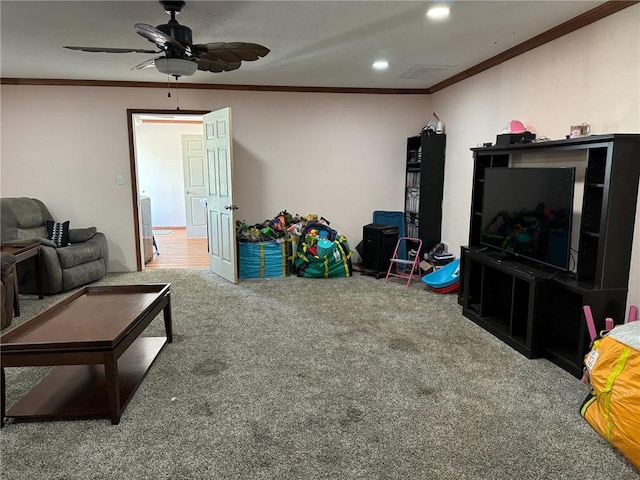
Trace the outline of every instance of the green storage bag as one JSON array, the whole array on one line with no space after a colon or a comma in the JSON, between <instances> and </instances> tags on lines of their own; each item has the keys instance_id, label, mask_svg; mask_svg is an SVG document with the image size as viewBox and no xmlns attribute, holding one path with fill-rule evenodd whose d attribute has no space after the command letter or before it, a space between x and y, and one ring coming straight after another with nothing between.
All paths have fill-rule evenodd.
<instances>
[{"instance_id":1,"label":"green storage bag","mask_svg":"<svg viewBox=\"0 0 640 480\"><path fill-rule=\"evenodd\" d=\"M303 242L299 244L294 262L298 276L308 278L324 278L347 277L352 275L352 268L351 259L352 253L344 236L337 236L336 238L328 248L321 249L321 255L313 254L314 250L307 243Z\"/></svg>"}]
</instances>

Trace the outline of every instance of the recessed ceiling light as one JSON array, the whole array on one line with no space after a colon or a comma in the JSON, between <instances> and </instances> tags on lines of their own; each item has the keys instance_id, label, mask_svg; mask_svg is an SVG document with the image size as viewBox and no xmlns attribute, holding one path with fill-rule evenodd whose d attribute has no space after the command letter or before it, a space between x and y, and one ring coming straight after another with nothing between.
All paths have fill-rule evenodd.
<instances>
[{"instance_id":1,"label":"recessed ceiling light","mask_svg":"<svg viewBox=\"0 0 640 480\"><path fill-rule=\"evenodd\" d=\"M372 64L373 68L377 70L385 70L387 69L389 65L387 61L381 60L382 61L377 61Z\"/></svg>"},{"instance_id":2,"label":"recessed ceiling light","mask_svg":"<svg viewBox=\"0 0 640 480\"><path fill-rule=\"evenodd\" d=\"M449 8L445 6L438 6L436 7L432 7L432 8L428 10L427 15L430 19L435 20L441 20L449 17Z\"/></svg>"}]
</instances>

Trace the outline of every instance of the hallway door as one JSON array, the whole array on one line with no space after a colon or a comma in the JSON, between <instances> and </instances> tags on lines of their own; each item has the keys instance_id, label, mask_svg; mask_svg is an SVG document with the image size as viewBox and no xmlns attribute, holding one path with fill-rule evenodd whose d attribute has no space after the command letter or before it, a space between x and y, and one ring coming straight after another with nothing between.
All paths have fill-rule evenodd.
<instances>
[{"instance_id":1,"label":"hallway door","mask_svg":"<svg viewBox=\"0 0 640 480\"><path fill-rule=\"evenodd\" d=\"M188 135L182 134L182 153L185 205L185 209L186 231L187 237L207 237L207 213L206 209L207 189L207 170L205 165L203 135Z\"/></svg>"}]
</instances>

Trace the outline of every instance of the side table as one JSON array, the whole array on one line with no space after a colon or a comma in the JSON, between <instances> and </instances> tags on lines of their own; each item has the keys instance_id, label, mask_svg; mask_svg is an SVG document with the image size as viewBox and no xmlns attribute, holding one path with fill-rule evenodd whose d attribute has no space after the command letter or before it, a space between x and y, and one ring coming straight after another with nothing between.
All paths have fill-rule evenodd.
<instances>
[{"instance_id":1,"label":"side table","mask_svg":"<svg viewBox=\"0 0 640 480\"><path fill-rule=\"evenodd\" d=\"M14 255L16 259L16 265L33 257L35 263L38 294L40 300L43 298L43 276L42 261L40 251L40 242L15 240L0 244L0 250L4 253L9 253ZM14 303L14 314L16 317L21 315L17 294Z\"/></svg>"}]
</instances>

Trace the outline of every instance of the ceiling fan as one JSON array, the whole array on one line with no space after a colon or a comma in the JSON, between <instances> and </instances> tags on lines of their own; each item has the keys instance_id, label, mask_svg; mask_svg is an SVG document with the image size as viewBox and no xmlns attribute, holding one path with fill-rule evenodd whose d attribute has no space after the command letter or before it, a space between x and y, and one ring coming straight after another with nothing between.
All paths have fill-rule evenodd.
<instances>
[{"instance_id":1,"label":"ceiling fan","mask_svg":"<svg viewBox=\"0 0 640 480\"><path fill-rule=\"evenodd\" d=\"M141 69L153 66L162 74L178 77L193 75L198 70L216 73L235 70L241 66L242 61L254 61L265 56L271 51L260 44L240 42L217 42L202 44L192 44L192 31L189 27L179 24L175 18L185 5L185 1L176 1L160 0L159 2L171 17L168 23L156 27L142 23L135 23L136 32L154 44L159 50L128 48L65 46L64 48L89 52L118 53L140 53L151 54L164 53L164 56L146 60L131 69Z\"/></svg>"}]
</instances>

